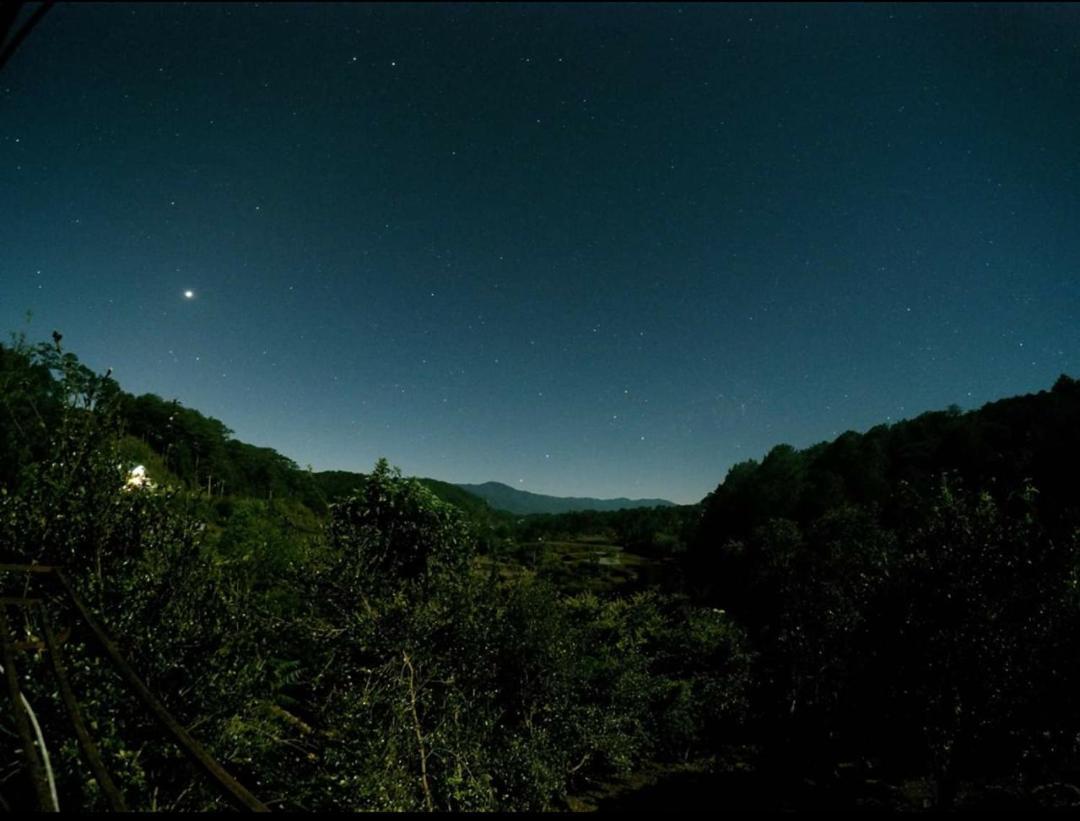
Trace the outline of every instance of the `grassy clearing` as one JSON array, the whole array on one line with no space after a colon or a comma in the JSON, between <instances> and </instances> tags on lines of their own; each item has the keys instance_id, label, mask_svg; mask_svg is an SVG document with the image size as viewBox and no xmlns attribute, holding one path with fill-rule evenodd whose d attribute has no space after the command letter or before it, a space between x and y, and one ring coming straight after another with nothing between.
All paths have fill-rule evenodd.
<instances>
[{"instance_id":1,"label":"grassy clearing","mask_svg":"<svg viewBox=\"0 0 1080 821\"><path fill-rule=\"evenodd\" d=\"M583 592L607 593L640 588L663 567L663 562L626 551L620 545L611 544L594 537L584 537L573 541L546 541L514 545L496 555L481 557L477 563L482 570L489 573L493 563L500 578L511 579L525 573L533 573L551 582L568 594Z\"/></svg>"}]
</instances>

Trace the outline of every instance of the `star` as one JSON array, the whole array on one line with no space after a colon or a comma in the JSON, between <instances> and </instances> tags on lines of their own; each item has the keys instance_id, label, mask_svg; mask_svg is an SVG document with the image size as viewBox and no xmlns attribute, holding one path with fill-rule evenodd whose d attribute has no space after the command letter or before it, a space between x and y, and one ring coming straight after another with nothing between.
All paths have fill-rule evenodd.
<instances>
[{"instance_id":1,"label":"star","mask_svg":"<svg viewBox=\"0 0 1080 821\"><path fill-rule=\"evenodd\" d=\"M195 295L194 291L190 289L186 289L183 293L184 298L189 300L194 299Z\"/></svg>"}]
</instances>

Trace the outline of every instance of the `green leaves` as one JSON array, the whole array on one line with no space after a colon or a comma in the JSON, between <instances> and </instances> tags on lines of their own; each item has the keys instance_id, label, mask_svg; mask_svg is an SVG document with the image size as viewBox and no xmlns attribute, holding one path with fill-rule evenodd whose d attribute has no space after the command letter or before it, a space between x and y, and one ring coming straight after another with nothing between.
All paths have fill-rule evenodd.
<instances>
[{"instance_id":1,"label":"green leaves","mask_svg":"<svg viewBox=\"0 0 1080 821\"><path fill-rule=\"evenodd\" d=\"M331 541L341 554L341 561L334 573L356 585L357 594L371 593L383 586L395 587L402 583L427 579L438 573L461 573L475 551L472 534L462 515L454 508L440 500L417 481L401 478L399 471L393 470L381 459L373 472L366 477L357 495L332 506L328 533Z\"/></svg>"},{"instance_id":2,"label":"green leaves","mask_svg":"<svg viewBox=\"0 0 1080 821\"><path fill-rule=\"evenodd\" d=\"M235 444L223 424L153 396L128 397L54 345L25 348L0 361L16 399L14 419L37 423L41 436L26 446L12 438L21 466L0 496L0 552L6 560L61 562L139 673L208 750L264 800L286 809L535 810L556 807L577 778L632 769L649 755L681 755L740 712L748 663L739 633L721 616L652 594L619 599L565 595L525 573L505 580L478 567L478 535L459 510L382 460L322 521L300 486L284 482L292 467L271 451ZM221 801L160 735L113 674L80 642L66 648L73 679L107 762L133 809L218 809ZM643 546L678 543L696 510L612 513L615 530ZM73 750L66 751L60 776L64 805L97 809L101 804ZM65 729L55 695L41 682L29 685L52 734ZM155 490L125 491L126 469L137 459L158 481ZM273 499L218 495L222 482L231 489L289 490Z\"/></svg>"}]
</instances>

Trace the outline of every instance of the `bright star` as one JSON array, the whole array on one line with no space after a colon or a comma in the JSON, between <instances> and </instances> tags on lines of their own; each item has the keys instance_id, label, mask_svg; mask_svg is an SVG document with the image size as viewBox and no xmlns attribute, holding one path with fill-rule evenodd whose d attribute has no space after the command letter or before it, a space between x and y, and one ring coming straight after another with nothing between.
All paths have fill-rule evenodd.
<instances>
[{"instance_id":1,"label":"bright star","mask_svg":"<svg viewBox=\"0 0 1080 821\"><path fill-rule=\"evenodd\" d=\"M193 299L195 296L195 291L188 289L183 292L183 296L187 299Z\"/></svg>"}]
</instances>

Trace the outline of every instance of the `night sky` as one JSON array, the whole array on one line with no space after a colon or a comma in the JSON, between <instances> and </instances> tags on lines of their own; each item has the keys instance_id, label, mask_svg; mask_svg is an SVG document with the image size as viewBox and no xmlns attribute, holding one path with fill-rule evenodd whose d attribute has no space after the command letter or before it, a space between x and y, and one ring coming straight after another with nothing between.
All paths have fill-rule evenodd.
<instances>
[{"instance_id":1,"label":"night sky","mask_svg":"<svg viewBox=\"0 0 1080 821\"><path fill-rule=\"evenodd\" d=\"M996 398L1048 388L1061 372L1080 375L1080 6L708 5L200 5L58 5L48 13L0 75L0 327L46 341L54 327L87 365L113 373L127 391L156 393L223 420L241 440L274 447L303 466L366 471L383 454L409 474L466 482L497 480L543 494L701 499L737 461L761 457L779 441L802 446L955 403L969 409Z\"/></svg>"}]
</instances>

